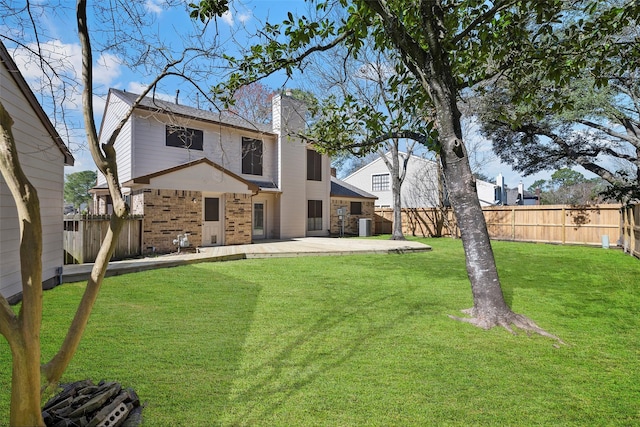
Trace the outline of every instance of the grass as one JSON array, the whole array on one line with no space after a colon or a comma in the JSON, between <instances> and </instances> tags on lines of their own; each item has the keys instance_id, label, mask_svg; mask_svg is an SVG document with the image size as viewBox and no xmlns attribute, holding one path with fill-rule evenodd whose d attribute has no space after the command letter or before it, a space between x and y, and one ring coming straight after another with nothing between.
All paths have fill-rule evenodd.
<instances>
[{"instance_id":1,"label":"grass","mask_svg":"<svg viewBox=\"0 0 640 427\"><path fill-rule=\"evenodd\" d=\"M640 425L640 341L638 334L640 306L639 261L614 250L501 242L493 243L505 295L514 310L527 315L569 344L555 349L553 341L539 336L512 335L501 329L483 331L446 317L472 305L461 242L447 239L424 240L434 251L420 254L329 257L253 260L187 266L107 278L80 348L65 376L67 382L86 378L114 380L135 388L146 405L144 426L266 425L271 426L460 425ZM52 356L81 294L82 284L67 284L46 293L42 336L45 356ZM8 420L10 369L9 346L0 342L0 420Z\"/></svg>"}]
</instances>

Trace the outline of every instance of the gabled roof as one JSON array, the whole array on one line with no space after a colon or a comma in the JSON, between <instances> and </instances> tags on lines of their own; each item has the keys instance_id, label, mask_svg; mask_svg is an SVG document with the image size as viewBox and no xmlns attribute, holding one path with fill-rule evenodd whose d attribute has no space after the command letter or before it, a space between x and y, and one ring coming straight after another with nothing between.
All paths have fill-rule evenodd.
<instances>
[{"instance_id":1,"label":"gabled roof","mask_svg":"<svg viewBox=\"0 0 640 427\"><path fill-rule=\"evenodd\" d=\"M370 199L378 199L378 197L362 190L356 187L338 179L332 176L331 179L331 191L330 193L331 197L361 198Z\"/></svg>"},{"instance_id":2,"label":"gabled roof","mask_svg":"<svg viewBox=\"0 0 640 427\"><path fill-rule=\"evenodd\" d=\"M348 179L351 177L380 162L384 162L381 156L377 156L374 160L364 165L352 173L344 179ZM411 162L419 162L432 164L435 163L433 160L428 159L418 156L412 154L409 158ZM403 152L398 152L398 155L406 156L407 153ZM384 157L389 157L392 152L386 152Z\"/></svg>"},{"instance_id":3,"label":"gabled roof","mask_svg":"<svg viewBox=\"0 0 640 427\"><path fill-rule=\"evenodd\" d=\"M228 170L206 158L204 158L193 161L160 171L150 174L134 178L122 184L124 186L130 186L134 184L150 184L152 179L158 177L192 167L201 164L205 164L210 166L233 178L238 181L247 185L248 189L256 193L260 190L259 186L247 180Z\"/></svg>"},{"instance_id":4,"label":"gabled roof","mask_svg":"<svg viewBox=\"0 0 640 427\"><path fill-rule=\"evenodd\" d=\"M174 102L170 102L147 96L140 103L136 108L161 113L169 113L173 115L190 119L194 119L209 123L220 124L235 128L253 131L254 132L274 134L270 125L261 124L257 124L229 112L213 112L179 104ZM130 106L132 106L139 95L112 88L109 91L109 96L116 95Z\"/></svg>"},{"instance_id":5,"label":"gabled roof","mask_svg":"<svg viewBox=\"0 0 640 427\"><path fill-rule=\"evenodd\" d=\"M65 144L35 96L4 45L0 40L0 60L6 68L27 101L63 155L65 165L73 166L75 159Z\"/></svg>"}]
</instances>

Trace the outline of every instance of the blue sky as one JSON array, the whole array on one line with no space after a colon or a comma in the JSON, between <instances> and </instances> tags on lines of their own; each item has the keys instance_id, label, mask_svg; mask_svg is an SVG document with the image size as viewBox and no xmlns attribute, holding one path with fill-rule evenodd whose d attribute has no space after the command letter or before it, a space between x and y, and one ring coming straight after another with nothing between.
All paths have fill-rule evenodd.
<instances>
[{"instance_id":1,"label":"blue sky","mask_svg":"<svg viewBox=\"0 0 640 427\"><path fill-rule=\"evenodd\" d=\"M222 49L232 54L236 52L237 44L249 44L247 34L254 33L256 28L261 28L265 21L273 23L281 22L290 10L294 15L308 12L308 4L302 0L237 0L231 2L232 10L217 21L217 25L210 25L206 32L216 35ZM79 43L75 29L74 10L75 2L63 1L60 8L39 15L41 39L55 58L66 58L64 64L73 80L80 74L81 59ZM138 93L148 85L152 76L132 69L124 65L121 57L112 52L94 56L94 96L96 123L99 127L107 91L110 87ZM202 29L200 25L190 20L184 6L167 9L165 0L145 0L143 7L148 18L153 18L153 25L149 25L149 38L159 34L164 42L179 51L182 44L181 35ZM65 174L90 169L96 169L84 145L79 113L80 100L79 93L74 93L64 102L68 112L67 121L75 123L68 125L77 130L70 134L68 143L76 159L76 166L66 168ZM504 175L508 185L514 187L521 181L527 186L539 178L549 179L549 173L524 178L512 171L507 165L501 164L493 154L489 143L472 130L467 136L475 140L481 157L489 159L483 166L484 175L495 177L499 172ZM158 91L169 99L174 99L179 89L181 103L194 105L194 87L178 79L168 79L160 85ZM28 60L23 51L18 50L14 52L16 62L36 93L42 75L39 67ZM304 75L298 75L289 81L281 74L269 78L263 83L276 90L285 84L289 87L305 86L303 81ZM10 23L0 24L1 33L23 40ZM206 84L215 84L220 78L213 73L208 75ZM52 110L52 106L44 95L41 100L45 109ZM90 17L90 30L99 27ZM100 35L93 31L94 42L100 42ZM10 41L3 40L11 52L12 48ZM36 1L33 7L37 12L38 8Z\"/></svg>"}]
</instances>

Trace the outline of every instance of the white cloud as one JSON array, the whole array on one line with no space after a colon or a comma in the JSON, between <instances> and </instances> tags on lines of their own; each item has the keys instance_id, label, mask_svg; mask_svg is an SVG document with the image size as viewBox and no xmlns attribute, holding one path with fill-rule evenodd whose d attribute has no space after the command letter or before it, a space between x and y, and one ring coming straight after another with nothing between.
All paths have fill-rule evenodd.
<instances>
[{"instance_id":1,"label":"white cloud","mask_svg":"<svg viewBox=\"0 0 640 427\"><path fill-rule=\"evenodd\" d=\"M145 3L145 7L149 12L153 13L158 14L162 13L163 9L163 5L165 4L165 1L161 0L147 0Z\"/></svg>"},{"instance_id":2,"label":"white cloud","mask_svg":"<svg viewBox=\"0 0 640 427\"><path fill-rule=\"evenodd\" d=\"M247 13L242 13L238 15L238 21L243 24L244 24L251 19L252 15L251 12L245 12Z\"/></svg>"},{"instance_id":3,"label":"white cloud","mask_svg":"<svg viewBox=\"0 0 640 427\"><path fill-rule=\"evenodd\" d=\"M71 44L63 43L59 39L40 44L39 50L35 43L25 48L20 48L13 53L15 62L32 89L37 94L41 92L46 94L55 93L57 99L49 101L58 103L63 102L67 109L79 110L81 106L81 97L80 78L82 71L82 52L79 44ZM94 84L102 86L105 90L113 85L116 80L122 73L122 67L121 62L117 56L110 54L103 54L94 62ZM40 61L32 52L41 52L43 60L48 64L44 70ZM63 80L54 77L49 67L54 69L57 75L62 76Z\"/></svg>"},{"instance_id":4,"label":"white cloud","mask_svg":"<svg viewBox=\"0 0 640 427\"><path fill-rule=\"evenodd\" d=\"M232 13L229 11L227 11L222 14L221 19L230 26L233 26L234 22L234 19Z\"/></svg>"},{"instance_id":5,"label":"white cloud","mask_svg":"<svg viewBox=\"0 0 640 427\"><path fill-rule=\"evenodd\" d=\"M81 57L81 50L79 44L65 44L58 40L55 40L41 44L39 48L36 44L31 44L26 48L18 48L14 53L13 57L22 74L28 81L32 80L41 79L43 74L41 65L34 53L41 52L42 58L51 67L55 69L57 73L67 75L71 73L77 73L74 75L79 75L76 71L80 71L82 62Z\"/></svg>"},{"instance_id":6,"label":"white cloud","mask_svg":"<svg viewBox=\"0 0 640 427\"><path fill-rule=\"evenodd\" d=\"M120 58L115 55L109 54L102 54L98 59L94 65L93 74L94 84L101 84L110 87L115 80L122 74L122 70Z\"/></svg>"},{"instance_id":7,"label":"white cloud","mask_svg":"<svg viewBox=\"0 0 640 427\"><path fill-rule=\"evenodd\" d=\"M221 19L223 22L230 26L234 26L236 20L243 25L247 22L252 18L252 13L250 10L246 10L240 13L237 9L232 10L228 10L222 14Z\"/></svg>"}]
</instances>

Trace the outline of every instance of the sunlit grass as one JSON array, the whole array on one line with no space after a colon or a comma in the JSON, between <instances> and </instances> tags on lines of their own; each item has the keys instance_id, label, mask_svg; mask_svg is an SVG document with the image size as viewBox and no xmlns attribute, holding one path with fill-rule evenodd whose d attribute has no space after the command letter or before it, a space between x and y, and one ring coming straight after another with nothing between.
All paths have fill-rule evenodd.
<instances>
[{"instance_id":1,"label":"sunlit grass","mask_svg":"<svg viewBox=\"0 0 640 427\"><path fill-rule=\"evenodd\" d=\"M569 344L555 349L553 341L539 336L513 335L499 329L484 331L446 317L472 305L461 243L450 239L424 240L434 251L417 254L271 259L195 265L107 278L80 349L65 376L67 382L86 378L116 380L137 390L145 406L145 426L263 425L270 426L331 425L640 425L640 343L638 331L640 261L613 250L499 242L493 244L506 298L515 311L525 314ZM82 291L82 284L70 284L45 293L44 354L50 357L61 339ZM10 357L6 342L0 343L0 419L8 420Z\"/></svg>"}]
</instances>

